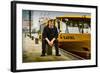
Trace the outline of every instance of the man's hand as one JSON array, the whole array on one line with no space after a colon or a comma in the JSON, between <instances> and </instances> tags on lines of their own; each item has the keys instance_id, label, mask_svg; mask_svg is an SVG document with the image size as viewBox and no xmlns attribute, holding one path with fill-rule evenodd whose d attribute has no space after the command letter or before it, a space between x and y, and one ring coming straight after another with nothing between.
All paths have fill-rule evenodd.
<instances>
[{"instance_id":1,"label":"man's hand","mask_svg":"<svg viewBox=\"0 0 100 73\"><path fill-rule=\"evenodd\" d=\"M51 41L52 45L53 43L55 40L55 39L54 37Z\"/></svg>"},{"instance_id":2,"label":"man's hand","mask_svg":"<svg viewBox=\"0 0 100 73\"><path fill-rule=\"evenodd\" d=\"M49 41L48 44L52 47L53 46L53 42Z\"/></svg>"},{"instance_id":3,"label":"man's hand","mask_svg":"<svg viewBox=\"0 0 100 73\"><path fill-rule=\"evenodd\" d=\"M50 42L50 46L53 46L55 38L53 38Z\"/></svg>"},{"instance_id":4,"label":"man's hand","mask_svg":"<svg viewBox=\"0 0 100 73\"><path fill-rule=\"evenodd\" d=\"M52 42L48 40L50 39L46 38L45 38L49 45L52 46L53 46Z\"/></svg>"},{"instance_id":5,"label":"man's hand","mask_svg":"<svg viewBox=\"0 0 100 73\"><path fill-rule=\"evenodd\" d=\"M53 41L52 41L50 43L53 47Z\"/></svg>"},{"instance_id":6,"label":"man's hand","mask_svg":"<svg viewBox=\"0 0 100 73\"><path fill-rule=\"evenodd\" d=\"M46 38L46 40L50 46L53 46L55 38L53 38L50 42L48 38Z\"/></svg>"}]
</instances>

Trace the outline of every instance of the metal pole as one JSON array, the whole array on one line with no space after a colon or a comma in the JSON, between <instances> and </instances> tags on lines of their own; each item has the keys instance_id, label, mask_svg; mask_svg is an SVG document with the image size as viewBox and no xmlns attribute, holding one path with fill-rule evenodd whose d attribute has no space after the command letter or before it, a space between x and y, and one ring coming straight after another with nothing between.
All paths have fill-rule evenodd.
<instances>
[{"instance_id":1,"label":"metal pole","mask_svg":"<svg viewBox=\"0 0 100 73\"><path fill-rule=\"evenodd\" d=\"M30 39L31 37L31 10L29 10L29 29Z\"/></svg>"}]
</instances>

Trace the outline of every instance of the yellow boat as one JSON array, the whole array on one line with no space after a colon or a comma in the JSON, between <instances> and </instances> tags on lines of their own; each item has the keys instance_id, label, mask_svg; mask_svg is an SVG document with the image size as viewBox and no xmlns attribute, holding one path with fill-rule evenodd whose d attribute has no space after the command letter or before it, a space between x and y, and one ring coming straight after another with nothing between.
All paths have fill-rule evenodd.
<instances>
[{"instance_id":1,"label":"yellow boat","mask_svg":"<svg viewBox=\"0 0 100 73\"><path fill-rule=\"evenodd\" d=\"M59 34L58 38L59 44L59 48L61 48L72 53L77 55L85 59L90 59L91 57L91 33L89 32L84 32L85 27L87 29L90 28L91 25L90 24L91 19L90 16L65 16L63 17L56 17L56 20L60 20L59 21L56 26L57 26L60 31ZM65 28L62 28L63 24L60 23L63 22L68 26L66 27L70 26L71 23L75 23L77 23L77 26L75 26L76 27L78 27L80 31L81 28L82 31L78 33L71 33L67 31L67 33L63 33L63 31L61 34L61 28L63 29ZM83 25L86 24L87 23L88 25L88 27L86 27ZM81 23L82 25L78 24ZM74 26L74 24L73 24L73 28Z\"/></svg>"}]
</instances>

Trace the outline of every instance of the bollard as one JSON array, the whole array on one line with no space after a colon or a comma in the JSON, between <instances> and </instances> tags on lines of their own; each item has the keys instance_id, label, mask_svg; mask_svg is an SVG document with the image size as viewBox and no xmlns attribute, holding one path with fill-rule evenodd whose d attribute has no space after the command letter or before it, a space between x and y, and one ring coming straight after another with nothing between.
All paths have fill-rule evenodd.
<instances>
[{"instance_id":1,"label":"bollard","mask_svg":"<svg viewBox=\"0 0 100 73\"><path fill-rule=\"evenodd\" d=\"M52 47L47 44L46 47L47 55L52 55Z\"/></svg>"}]
</instances>

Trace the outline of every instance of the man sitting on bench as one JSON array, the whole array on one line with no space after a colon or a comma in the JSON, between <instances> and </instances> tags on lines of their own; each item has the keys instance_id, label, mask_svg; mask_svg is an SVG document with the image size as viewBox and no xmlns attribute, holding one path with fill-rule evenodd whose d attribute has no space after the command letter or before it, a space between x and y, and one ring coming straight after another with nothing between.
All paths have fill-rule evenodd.
<instances>
[{"instance_id":1,"label":"man sitting on bench","mask_svg":"<svg viewBox=\"0 0 100 73\"><path fill-rule=\"evenodd\" d=\"M56 56L61 56L59 53L58 42L57 37L58 39L58 32L56 26L54 24L54 20L52 18L50 21L49 19L47 26L45 26L42 34L42 55L40 56L45 56L46 50L46 44L52 47L54 44L55 47L56 52L55 50L56 53Z\"/></svg>"}]
</instances>

